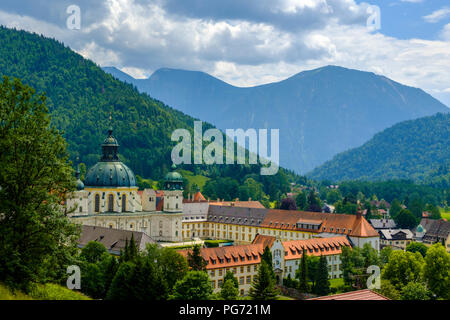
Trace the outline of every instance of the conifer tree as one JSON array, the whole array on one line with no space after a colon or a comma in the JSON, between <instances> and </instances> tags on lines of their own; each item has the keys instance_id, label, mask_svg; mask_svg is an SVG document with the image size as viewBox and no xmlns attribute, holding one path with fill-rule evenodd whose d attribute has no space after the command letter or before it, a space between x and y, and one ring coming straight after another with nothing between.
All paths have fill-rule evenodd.
<instances>
[{"instance_id":1,"label":"conifer tree","mask_svg":"<svg viewBox=\"0 0 450 320\"><path fill-rule=\"evenodd\" d=\"M249 295L254 300L275 300L277 295L278 295L278 291L275 287L275 280L270 271L270 268L265 260L261 260L260 266L252 284Z\"/></svg>"},{"instance_id":2,"label":"conifer tree","mask_svg":"<svg viewBox=\"0 0 450 320\"><path fill-rule=\"evenodd\" d=\"M299 290L304 293L308 292L308 280L307 253L305 249L303 249L300 265L298 277L300 283L299 284Z\"/></svg>"},{"instance_id":3,"label":"conifer tree","mask_svg":"<svg viewBox=\"0 0 450 320\"><path fill-rule=\"evenodd\" d=\"M328 277L328 266L327 261L325 256L321 255L319 263L319 267L317 271L315 290L315 293L320 296L327 295L330 291L330 283Z\"/></svg>"},{"instance_id":4,"label":"conifer tree","mask_svg":"<svg viewBox=\"0 0 450 320\"><path fill-rule=\"evenodd\" d=\"M188 259L188 264L192 271L205 271L206 269L206 262L200 253L200 247L199 245L195 245L192 250L188 252L188 256L187 261Z\"/></svg>"},{"instance_id":5,"label":"conifer tree","mask_svg":"<svg viewBox=\"0 0 450 320\"><path fill-rule=\"evenodd\" d=\"M269 272L274 280L276 277L273 268L273 260L272 253L269 247L267 246L266 246L261 257L261 261L265 261L269 269Z\"/></svg>"}]
</instances>

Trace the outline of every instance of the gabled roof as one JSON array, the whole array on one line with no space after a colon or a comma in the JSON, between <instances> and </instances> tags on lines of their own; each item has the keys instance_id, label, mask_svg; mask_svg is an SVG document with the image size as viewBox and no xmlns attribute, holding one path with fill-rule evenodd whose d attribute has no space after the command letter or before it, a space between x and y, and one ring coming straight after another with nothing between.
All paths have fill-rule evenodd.
<instances>
[{"instance_id":1,"label":"gabled roof","mask_svg":"<svg viewBox=\"0 0 450 320\"><path fill-rule=\"evenodd\" d=\"M369 221L372 226L376 229L394 229L396 228L396 224L394 220L392 219L370 219Z\"/></svg>"},{"instance_id":2,"label":"gabled roof","mask_svg":"<svg viewBox=\"0 0 450 320\"><path fill-rule=\"evenodd\" d=\"M87 243L91 241L95 241L103 244L110 253L116 254L120 254L120 250L125 248L126 240L130 241L133 234L133 236L136 244L138 248L142 250L145 249L145 245L148 243L155 243L155 241L146 234L142 232L115 229L96 226L82 225L81 228L81 233L80 237L77 242L79 247L84 247Z\"/></svg>"},{"instance_id":3,"label":"gabled roof","mask_svg":"<svg viewBox=\"0 0 450 320\"><path fill-rule=\"evenodd\" d=\"M396 229L392 230L388 229L383 229L379 231L382 238L383 238L387 240L408 240L413 239L414 235L413 234L410 230L406 229Z\"/></svg>"},{"instance_id":4,"label":"gabled roof","mask_svg":"<svg viewBox=\"0 0 450 320\"><path fill-rule=\"evenodd\" d=\"M376 292L369 289L365 289L361 290L354 291L338 294L326 296L325 296L309 299L310 300L390 300L390 299Z\"/></svg>"},{"instance_id":5,"label":"gabled roof","mask_svg":"<svg viewBox=\"0 0 450 320\"><path fill-rule=\"evenodd\" d=\"M308 231L314 233L326 232L352 236L353 237L379 237L377 231L368 223L366 219L359 215L339 214L335 214L316 212L311 212L288 210L280 210L260 208L250 208L223 206L215 204L209 206L208 217L208 221L222 223L255 226L284 230Z\"/></svg>"},{"instance_id":6,"label":"gabled roof","mask_svg":"<svg viewBox=\"0 0 450 320\"><path fill-rule=\"evenodd\" d=\"M307 250L307 255L309 256L334 255L342 253L342 247L346 246L351 247L350 243L346 236L337 236L339 237L325 238L317 238L302 240L294 240L282 242L285 252L285 260L300 259L303 251L303 248Z\"/></svg>"},{"instance_id":7,"label":"gabled roof","mask_svg":"<svg viewBox=\"0 0 450 320\"><path fill-rule=\"evenodd\" d=\"M425 228L426 231L424 236L424 240L427 240L427 238L445 239L445 240L449 237L450 231L450 222L446 221L442 219L436 220L424 218L423 220L422 218L420 225Z\"/></svg>"},{"instance_id":8,"label":"gabled roof","mask_svg":"<svg viewBox=\"0 0 450 320\"><path fill-rule=\"evenodd\" d=\"M252 244L262 244L264 249L267 246L271 247L274 242L276 239L276 238L272 236L262 235L258 233L252 242Z\"/></svg>"},{"instance_id":9,"label":"gabled roof","mask_svg":"<svg viewBox=\"0 0 450 320\"><path fill-rule=\"evenodd\" d=\"M207 263L206 268L207 270L219 268L224 268L242 266L255 264L259 264L261 260L261 256L263 253L264 249L262 244L250 244L248 245L226 246L222 247L206 248L201 248L200 253ZM189 250L180 250L179 253L187 258Z\"/></svg>"}]
</instances>

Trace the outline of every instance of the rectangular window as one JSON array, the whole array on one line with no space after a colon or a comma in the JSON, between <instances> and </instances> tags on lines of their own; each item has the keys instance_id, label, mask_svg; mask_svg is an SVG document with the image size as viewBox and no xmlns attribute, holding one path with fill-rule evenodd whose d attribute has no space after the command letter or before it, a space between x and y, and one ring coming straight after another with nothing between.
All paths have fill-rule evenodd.
<instances>
[{"instance_id":1,"label":"rectangular window","mask_svg":"<svg viewBox=\"0 0 450 320\"><path fill-rule=\"evenodd\" d=\"M244 277L243 276L239 278L239 284L242 285L244 284Z\"/></svg>"},{"instance_id":2,"label":"rectangular window","mask_svg":"<svg viewBox=\"0 0 450 320\"><path fill-rule=\"evenodd\" d=\"M249 284L251 283L251 276L247 276L246 279L246 283Z\"/></svg>"},{"instance_id":3,"label":"rectangular window","mask_svg":"<svg viewBox=\"0 0 450 320\"><path fill-rule=\"evenodd\" d=\"M242 265L240 268L240 272L243 273L244 273L244 268Z\"/></svg>"}]
</instances>

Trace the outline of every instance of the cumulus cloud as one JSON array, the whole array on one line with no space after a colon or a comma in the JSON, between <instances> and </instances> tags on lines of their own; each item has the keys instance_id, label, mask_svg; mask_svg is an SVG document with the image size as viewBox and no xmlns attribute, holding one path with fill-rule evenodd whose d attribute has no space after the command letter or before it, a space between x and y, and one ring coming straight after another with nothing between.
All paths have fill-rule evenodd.
<instances>
[{"instance_id":1,"label":"cumulus cloud","mask_svg":"<svg viewBox=\"0 0 450 320\"><path fill-rule=\"evenodd\" d=\"M84 56L103 66L115 66L137 78L144 78L160 67L179 68L204 71L232 84L240 86L250 86L281 80L303 70L333 64L382 74L395 80L410 85L438 91L446 89L444 83L450 83L450 25L443 29L439 40L433 41L396 39L370 30L366 27L369 3L357 3L353 0L231 0L227 1L209 0L155 0L151 1L137 0L68 1L64 0L8 1L0 3L0 23L44 34L62 41ZM67 30L66 25L66 7L73 3L80 6L82 18L81 30Z\"/></svg>"}]
</instances>

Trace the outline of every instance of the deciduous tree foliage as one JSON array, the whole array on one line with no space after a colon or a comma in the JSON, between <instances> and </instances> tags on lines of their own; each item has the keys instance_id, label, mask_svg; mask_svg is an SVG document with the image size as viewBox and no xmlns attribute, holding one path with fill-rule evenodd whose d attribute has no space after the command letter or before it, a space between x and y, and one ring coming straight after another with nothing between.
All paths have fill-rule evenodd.
<instances>
[{"instance_id":1,"label":"deciduous tree foliage","mask_svg":"<svg viewBox=\"0 0 450 320\"><path fill-rule=\"evenodd\" d=\"M209 277L207 273L203 271L189 271L182 280L177 281L174 288L174 292L170 299L177 300L205 300L209 299L212 293L212 289Z\"/></svg>"},{"instance_id":2,"label":"deciduous tree foliage","mask_svg":"<svg viewBox=\"0 0 450 320\"><path fill-rule=\"evenodd\" d=\"M32 88L24 85L17 78L12 81L5 77L0 84L0 231L0 280L12 287L27 288L31 281L40 281L46 278L51 272L55 275L65 271L64 265L68 265L75 250L79 231L67 218L60 206L66 194L74 189L75 183L72 170L69 164L65 141L58 131L51 126L45 96L37 96Z\"/></svg>"},{"instance_id":3,"label":"deciduous tree foliage","mask_svg":"<svg viewBox=\"0 0 450 320\"><path fill-rule=\"evenodd\" d=\"M430 291L440 298L446 299L450 299L450 254L446 252L445 247L438 243L430 247L427 251L425 259L424 276L426 282Z\"/></svg>"}]
</instances>

